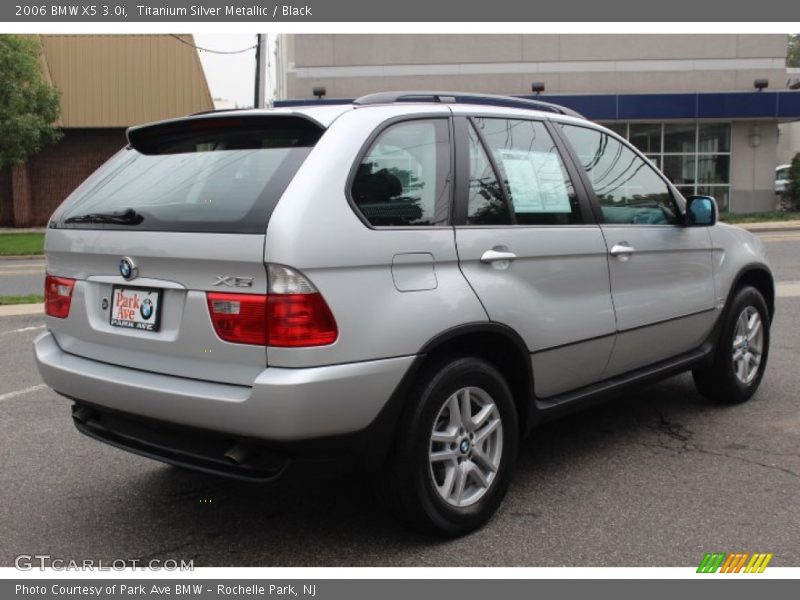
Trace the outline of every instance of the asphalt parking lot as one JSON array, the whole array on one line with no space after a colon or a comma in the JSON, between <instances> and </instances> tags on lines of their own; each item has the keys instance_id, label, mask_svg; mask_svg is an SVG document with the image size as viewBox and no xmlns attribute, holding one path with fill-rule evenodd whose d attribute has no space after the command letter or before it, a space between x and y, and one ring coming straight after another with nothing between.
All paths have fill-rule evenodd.
<instances>
[{"instance_id":1,"label":"asphalt parking lot","mask_svg":"<svg viewBox=\"0 0 800 600\"><path fill-rule=\"evenodd\" d=\"M353 475L332 473L323 479L279 482L268 486L239 483L169 467L92 441L73 430L67 401L43 386L34 366L29 344L43 328L41 316L0 318L0 566L12 566L15 555L43 553L66 559L193 559L196 566L696 566L707 551L774 552L773 566L800 566L800 519L796 516L800 491L800 295L792 293L779 298L768 369L758 395L747 404L730 408L712 405L695 392L690 376L681 376L628 394L600 407L539 428L522 446L514 482L498 515L483 529L459 540L443 541L418 535L385 514L370 493L369 484ZM764 234L779 281L800 283L800 234Z\"/></svg>"}]
</instances>

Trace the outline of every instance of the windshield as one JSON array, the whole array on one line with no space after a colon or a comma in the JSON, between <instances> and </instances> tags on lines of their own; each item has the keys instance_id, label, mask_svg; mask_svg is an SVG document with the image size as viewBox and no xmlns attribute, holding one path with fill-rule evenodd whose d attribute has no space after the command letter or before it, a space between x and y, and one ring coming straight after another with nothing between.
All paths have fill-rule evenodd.
<instances>
[{"instance_id":1,"label":"windshield","mask_svg":"<svg viewBox=\"0 0 800 600\"><path fill-rule=\"evenodd\" d=\"M74 192L59 215L59 226L82 228L114 228L159 231L200 231L263 234L272 209L321 134L321 130L304 121L302 127L288 127L282 117L280 129L265 127L261 118L260 128L220 127L224 122L216 121L210 131L195 126L177 136L173 127L168 136L150 133L140 151L132 147L120 151ZM126 211L138 217L123 223L91 217L122 214Z\"/></svg>"},{"instance_id":2,"label":"windshield","mask_svg":"<svg viewBox=\"0 0 800 600\"><path fill-rule=\"evenodd\" d=\"M789 176L789 169L787 166L786 168L782 168L777 170L776 173L776 180L788 180Z\"/></svg>"}]
</instances>

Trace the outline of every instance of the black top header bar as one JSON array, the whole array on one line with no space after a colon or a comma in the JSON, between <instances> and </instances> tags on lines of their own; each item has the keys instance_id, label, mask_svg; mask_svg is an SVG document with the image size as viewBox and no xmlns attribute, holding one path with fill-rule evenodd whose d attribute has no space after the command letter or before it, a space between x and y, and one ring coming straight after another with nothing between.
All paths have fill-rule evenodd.
<instances>
[{"instance_id":1,"label":"black top header bar","mask_svg":"<svg viewBox=\"0 0 800 600\"><path fill-rule=\"evenodd\" d=\"M671 0L667 2L643 2L639 0L561 0L557 1L485 0L397 0L393 1L363 0L307 0L303 2L275 2L270 0L174 0L159 2L153 0L13 0L0 4L0 18L4 23L85 22L249 22L433 22L444 23L473 22L688 22L779 22L789 24L800 21L800 3L795 0L760 0L756 2L741 0Z\"/></svg>"}]
</instances>

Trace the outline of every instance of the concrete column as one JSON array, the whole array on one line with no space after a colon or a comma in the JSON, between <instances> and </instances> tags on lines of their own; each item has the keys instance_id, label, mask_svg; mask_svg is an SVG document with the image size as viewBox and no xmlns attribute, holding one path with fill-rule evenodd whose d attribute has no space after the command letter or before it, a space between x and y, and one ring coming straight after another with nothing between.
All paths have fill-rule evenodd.
<instances>
[{"instance_id":1,"label":"concrete column","mask_svg":"<svg viewBox=\"0 0 800 600\"><path fill-rule=\"evenodd\" d=\"M757 212L774 210L777 204L774 188L774 170L778 163L777 143L777 121L734 121L732 125L731 210L735 213Z\"/></svg>"}]
</instances>

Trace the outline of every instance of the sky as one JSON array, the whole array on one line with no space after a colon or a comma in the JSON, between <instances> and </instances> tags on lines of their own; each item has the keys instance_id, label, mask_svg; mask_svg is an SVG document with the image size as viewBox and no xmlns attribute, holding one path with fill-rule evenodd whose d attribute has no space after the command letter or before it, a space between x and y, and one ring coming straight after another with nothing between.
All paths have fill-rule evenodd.
<instances>
[{"instance_id":1,"label":"sky","mask_svg":"<svg viewBox=\"0 0 800 600\"><path fill-rule=\"evenodd\" d=\"M245 52L237 54L218 54L199 50L199 54L213 98L227 100L237 106L242 107L252 106L254 97L255 57L255 50L251 49ZM213 50L230 52L254 46L256 42L256 33L250 34L194 34L194 39L197 46ZM268 79L274 79L274 35L269 35L268 40L269 53ZM271 84L266 97L271 97Z\"/></svg>"}]
</instances>

